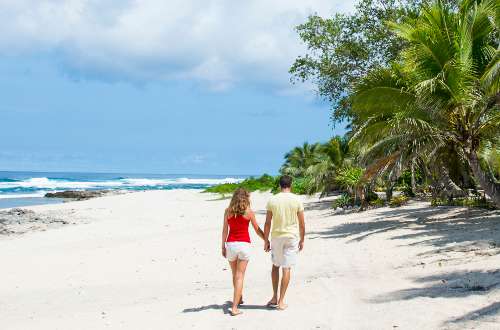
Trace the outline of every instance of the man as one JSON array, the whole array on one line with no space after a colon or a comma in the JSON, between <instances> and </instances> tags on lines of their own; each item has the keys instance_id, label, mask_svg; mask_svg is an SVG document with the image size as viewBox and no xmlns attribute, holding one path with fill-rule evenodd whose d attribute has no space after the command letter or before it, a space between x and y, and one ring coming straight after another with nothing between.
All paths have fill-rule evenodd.
<instances>
[{"instance_id":1,"label":"man","mask_svg":"<svg viewBox=\"0 0 500 330\"><path fill-rule=\"evenodd\" d=\"M297 195L291 193L292 177L284 175L280 179L279 183L281 192L271 198L267 205L267 213L264 234L265 248L266 253L271 250L272 258L272 276L273 296L267 305L282 310L286 309L287 305L283 302L290 279L290 268L295 265L297 252L303 250L304 244L305 227L304 216L304 207ZM281 267L282 271L281 284L279 271ZM269 242L269 235L271 231L271 242ZM278 287L280 288L278 299Z\"/></svg>"}]
</instances>

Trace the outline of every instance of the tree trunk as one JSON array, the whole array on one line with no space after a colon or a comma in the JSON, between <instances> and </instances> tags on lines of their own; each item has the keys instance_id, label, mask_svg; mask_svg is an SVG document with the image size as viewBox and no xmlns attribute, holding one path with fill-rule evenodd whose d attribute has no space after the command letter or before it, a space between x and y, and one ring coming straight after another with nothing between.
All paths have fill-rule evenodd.
<instances>
[{"instance_id":1,"label":"tree trunk","mask_svg":"<svg viewBox=\"0 0 500 330\"><path fill-rule=\"evenodd\" d=\"M496 183L493 178L490 177L487 172L485 172L481 169L479 160L477 155L475 151L470 152L466 153L469 164L472 170L474 176L477 180L480 186L484 189L485 193L489 196L495 205L500 208L500 184Z\"/></svg>"},{"instance_id":2,"label":"tree trunk","mask_svg":"<svg viewBox=\"0 0 500 330\"><path fill-rule=\"evenodd\" d=\"M416 192L416 188L415 171L415 163L414 159L412 159L411 164L411 186L412 192L415 196Z\"/></svg>"},{"instance_id":3,"label":"tree trunk","mask_svg":"<svg viewBox=\"0 0 500 330\"><path fill-rule=\"evenodd\" d=\"M441 193L441 197L448 198L458 197L462 197L466 195L466 193L453 181L449 175L448 169L444 166L442 165L440 169L440 173L439 184L443 190Z\"/></svg>"},{"instance_id":4,"label":"tree trunk","mask_svg":"<svg viewBox=\"0 0 500 330\"><path fill-rule=\"evenodd\" d=\"M392 198L394 185L390 182L385 192L386 196L386 201L389 202Z\"/></svg>"}]
</instances>

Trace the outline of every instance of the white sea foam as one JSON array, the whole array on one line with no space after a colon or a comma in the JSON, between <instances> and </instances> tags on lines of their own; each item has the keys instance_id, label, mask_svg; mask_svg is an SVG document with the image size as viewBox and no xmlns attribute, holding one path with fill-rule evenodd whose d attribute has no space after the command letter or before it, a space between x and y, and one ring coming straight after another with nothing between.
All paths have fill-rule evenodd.
<instances>
[{"instance_id":1,"label":"white sea foam","mask_svg":"<svg viewBox=\"0 0 500 330\"><path fill-rule=\"evenodd\" d=\"M204 179L182 178L178 178L174 179L123 179L122 181L125 185L134 186L153 186L172 185L193 184L210 185L214 185L226 183L237 183L242 181L244 179L235 178L213 179Z\"/></svg>"},{"instance_id":2,"label":"white sea foam","mask_svg":"<svg viewBox=\"0 0 500 330\"><path fill-rule=\"evenodd\" d=\"M45 189L49 190L58 189L78 189L115 188L117 189L129 187L158 187L176 185L214 185L226 183L237 183L242 181L244 179L238 178L226 178L220 179L202 178L198 179L194 178L153 179L141 178L129 178L116 180L102 181L72 181L51 179L44 177L39 177L37 178L32 178L21 181L9 182L0 182L0 189L12 189L16 188L33 189Z\"/></svg>"},{"instance_id":3,"label":"white sea foam","mask_svg":"<svg viewBox=\"0 0 500 330\"><path fill-rule=\"evenodd\" d=\"M44 191L39 191L41 192L37 192L26 194L0 194L0 199L19 198L34 198L45 197L43 196L47 193Z\"/></svg>"}]
</instances>

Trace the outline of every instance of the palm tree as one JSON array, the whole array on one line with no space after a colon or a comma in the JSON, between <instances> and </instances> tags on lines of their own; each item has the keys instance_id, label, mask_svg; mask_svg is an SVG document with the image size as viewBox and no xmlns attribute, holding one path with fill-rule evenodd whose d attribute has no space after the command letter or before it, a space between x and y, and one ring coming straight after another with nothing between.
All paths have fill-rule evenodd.
<instances>
[{"instance_id":1,"label":"palm tree","mask_svg":"<svg viewBox=\"0 0 500 330\"><path fill-rule=\"evenodd\" d=\"M364 194L365 183L366 183L364 176L364 170L360 167L349 166L343 168L338 171L335 180L339 185L347 190L349 194L353 196L353 202L360 201L361 203L361 207L364 208L365 195Z\"/></svg>"},{"instance_id":2,"label":"palm tree","mask_svg":"<svg viewBox=\"0 0 500 330\"><path fill-rule=\"evenodd\" d=\"M304 142L302 146L298 146L294 148L289 152L285 154L285 162L280 170L281 173L290 175L295 176L303 176L307 168L312 165L316 164L319 160L321 156L321 145L318 143L311 144Z\"/></svg>"},{"instance_id":3,"label":"palm tree","mask_svg":"<svg viewBox=\"0 0 500 330\"><path fill-rule=\"evenodd\" d=\"M378 169L373 172L386 169L397 164L401 166L420 159L428 164L437 164L446 173L446 159L440 157L444 151L451 148L460 157L466 160L475 178L496 205L500 205L500 185L490 173L481 167L480 152L482 144L495 142L500 134L500 60L498 39L499 31L499 4L497 0L475 1L465 0L456 8L449 3L437 1L423 7L420 16L410 23L390 24L394 31L410 45L402 54L401 60L390 67L378 69L370 73L356 87L351 100L355 118L353 122L354 138L370 145L364 153Z\"/></svg>"}]
</instances>

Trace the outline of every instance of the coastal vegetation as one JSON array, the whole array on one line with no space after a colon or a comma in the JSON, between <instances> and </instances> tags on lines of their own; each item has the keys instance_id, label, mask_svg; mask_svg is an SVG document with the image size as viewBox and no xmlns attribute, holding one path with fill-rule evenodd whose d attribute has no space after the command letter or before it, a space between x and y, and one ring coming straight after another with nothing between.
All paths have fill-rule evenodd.
<instances>
[{"instance_id":1,"label":"coastal vegetation","mask_svg":"<svg viewBox=\"0 0 500 330\"><path fill-rule=\"evenodd\" d=\"M335 202L334 207L357 205L362 207L384 205L375 192L383 192L389 206L399 206L415 195L429 198L434 205L500 206L500 4L497 0L427 1L389 1L367 0L360 1L353 14L337 14L331 18L312 16L297 28L298 35L307 47L306 54L299 56L289 70L294 81L311 81L317 86L317 93L332 104L332 123L346 125L348 132L343 136L336 136L326 143L305 143L287 152L280 173L293 176L297 183L296 192L309 194L318 193L324 196L338 190L343 193ZM248 179L241 183L255 190L271 190L276 188L276 179L266 175L264 179ZM218 186L210 190L232 189L236 186Z\"/></svg>"}]
</instances>

